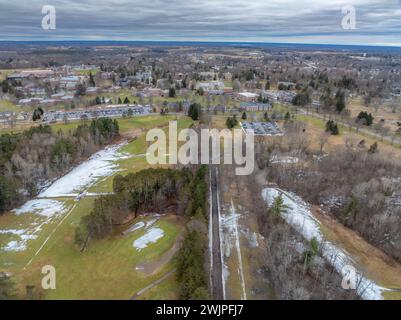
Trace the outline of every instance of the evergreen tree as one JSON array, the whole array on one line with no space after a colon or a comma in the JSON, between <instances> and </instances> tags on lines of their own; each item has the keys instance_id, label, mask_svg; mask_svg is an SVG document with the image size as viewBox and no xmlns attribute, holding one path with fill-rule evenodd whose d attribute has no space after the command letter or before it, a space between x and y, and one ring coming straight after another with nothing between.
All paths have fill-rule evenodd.
<instances>
[{"instance_id":1,"label":"evergreen tree","mask_svg":"<svg viewBox=\"0 0 401 320\"><path fill-rule=\"evenodd\" d=\"M338 113L341 113L346 107L345 100L345 96L343 91L339 90L336 94L336 109Z\"/></svg>"},{"instance_id":2,"label":"evergreen tree","mask_svg":"<svg viewBox=\"0 0 401 320\"><path fill-rule=\"evenodd\" d=\"M361 111L358 115L357 119L360 120L364 120L365 125L368 126L372 125L373 123L374 118L370 112L369 114L365 111Z\"/></svg>"},{"instance_id":3,"label":"evergreen tree","mask_svg":"<svg viewBox=\"0 0 401 320\"><path fill-rule=\"evenodd\" d=\"M43 109L40 107L39 107L35 109L33 113L32 120L35 121L40 120L42 117L44 113Z\"/></svg>"},{"instance_id":4,"label":"evergreen tree","mask_svg":"<svg viewBox=\"0 0 401 320\"><path fill-rule=\"evenodd\" d=\"M90 72L89 77L89 86L93 87L97 87L96 86L92 72Z\"/></svg>"},{"instance_id":5,"label":"evergreen tree","mask_svg":"<svg viewBox=\"0 0 401 320\"><path fill-rule=\"evenodd\" d=\"M376 142L374 143L370 146L370 147L368 151L369 154L374 154L378 152L378 143Z\"/></svg>"},{"instance_id":6,"label":"evergreen tree","mask_svg":"<svg viewBox=\"0 0 401 320\"><path fill-rule=\"evenodd\" d=\"M329 120L326 124L326 132L328 132L332 134L333 135L338 135L339 133L339 131L337 123L332 120Z\"/></svg>"},{"instance_id":7,"label":"evergreen tree","mask_svg":"<svg viewBox=\"0 0 401 320\"><path fill-rule=\"evenodd\" d=\"M287 212L289 206L285 205L284 200L282 196L282 194L279 194L274 200L271 206L268 210L268 212L272 215L276 217L278 217Z\"/></svg>"},{"instance_id":8,"label":"evergreen tree","mask_svg":"<svg viewBox=\"0 0 401 320\"><path fill-rule=\"evenodd\" d=\"M301 92L303 93L299 93L293 98L292 103L293 105L297 106L301 106L303 107L311 102L311 100L308 92L306 91Z\"/></svg>"},{"instance_id":9,"label":"evergreen tree","mask_svg":"<svg viewBox=\"0 0 401 320\"><path fill-rule=\"evenodd\" d=\"M169 89L169 97L171 98L175 98L176 94L176 90L172 87Z\"/></svg>"},{"instance_id":10,"label":"evergreen tree","mask_svg":"<svg viewBox=\"0 0 401 320\"><path fill-rule=\"evenodd\" d=\"M319 243L316 237L314 237L310 240L309 244L309 248L304 252L304 263L305 269L310 265L314 258L314 257L318 255L319 251Z\"/></svg>"},{"instance_id":11,"label":"evergreen tree","mask_svg":"<svg viewBox=\"0 0 401 320\"><path fill-rule=\"evenodd\" d=\"M192 103L189 108L188 112L188 116L192 118L193 121L199 120L201 106L197 103Z\"/></svg>"},{"instance_id":12,"label":"evergreen tree","mask_svg":"<svg viewBox=\"0 0 401 320\"><path fill-rule=\"evenodd\" d=\"M284 119L287 123L291 118L291 116L289 112L288 111L285 115Z\"/></svg>"},{"instance_id":13,"label":"evergreen tree","mask_svg":"<svg viewBox=\"0 0 401 320\"><path fill-rule=\"evenodd\" d=\"M76 90L75 95L78 96L84 96L86 93L86 88L84 84L80 83L76 86Z\"/></svg>"},{"instance_id":14,"label":"evergreen tree","mask_svg":"<svg viewBox=\"0 0 401 320\"><path fill-rule=\"evenodd\" d=\"M232 129L238 125L238 120L236 119L236 115L232 116L234 117L228 117L226 121L226 125L228 129Z\"/></svg>"},{"instance_id":15,"label":"evergreen tree","mask_svg":"<svg viewBox=\"0 0 401 320\"><path fill-rule=\"evenodd\" d=\"M203 267L204 263L204 255L205 249L204 242L201 236L197 231L193 230L188 232L177 255L177 279L180 284L180 299L184 300L197 299L203 299L207 297L207 284L205 271Z\"/></svg>"}]
</instances>

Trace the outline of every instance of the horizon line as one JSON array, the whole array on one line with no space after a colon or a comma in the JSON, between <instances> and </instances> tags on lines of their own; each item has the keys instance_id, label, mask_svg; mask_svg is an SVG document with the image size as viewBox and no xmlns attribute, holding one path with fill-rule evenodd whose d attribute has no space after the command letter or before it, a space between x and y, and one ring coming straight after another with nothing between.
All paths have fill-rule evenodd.
<instances>
[{"instance_id":1,"label":"horizon line","mask_svg":"<svg viewBox=\"0 0 401 320\"><path fill-rule=\"evenodd\" d=\"M81 42L90 42L92 43L101 42L140 43L189 43L200 44L204 43L219 44L242 44L261 45L265 44L272 45L299 45L322 46L345 46L364 47L391 48L401 48L401 44L384 43L374 44L359 44L342 43L338 44L326 43L319 43L297 42L275 42L253 41L238 41L216 40L134 40L98 39L67 39L63 40L49 39L41 40L37 39L31 40L18 40L0 39L0 43L40 43Z\"/></svg>"}]
</instances>

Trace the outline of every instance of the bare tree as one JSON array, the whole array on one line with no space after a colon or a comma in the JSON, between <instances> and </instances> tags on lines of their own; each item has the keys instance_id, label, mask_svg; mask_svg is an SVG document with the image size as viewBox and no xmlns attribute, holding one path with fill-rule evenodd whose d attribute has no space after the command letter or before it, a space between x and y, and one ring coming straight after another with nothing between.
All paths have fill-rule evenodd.
<instances>
[{"instance_id":1,"label":"bare tree","mask_svg":"<svg viewBox=\"0 0 401 320\"><path fill-rule=\"evenodd\" d=\"M327 132L322 132L319 137L319 141L320 153L323 154L323 151L324 147L328 141L330 134Z\"/></svg>"}]
</instances>

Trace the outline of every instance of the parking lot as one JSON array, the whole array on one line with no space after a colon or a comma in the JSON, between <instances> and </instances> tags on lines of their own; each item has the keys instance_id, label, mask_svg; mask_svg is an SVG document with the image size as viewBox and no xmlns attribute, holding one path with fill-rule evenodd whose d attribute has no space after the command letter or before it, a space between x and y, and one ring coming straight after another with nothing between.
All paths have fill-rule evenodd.
<instances>
[{"instance_id":1,"label":"parking lot","mask_svg":"<svg viewBox=\"0 0 401 320\"><path fill-rule=\"evenodd\" d=\"M282 130L278 127L276 123L272 122L242 122L241 125L242 129L248 134L260 135L269 136L283 135L283 134Z\"/></svg>"},{"instance_id":2,"label":"parking lot","mask_svg":"<svg viewBox=\"0 0 401 320\"><path fill-rule=\"evenodd\" d=\"M127 106L111 106L104 108L100 109L65 111L54 111L46 112L43 118L43 122L49 123L69 120L74 121L72 120L92 119L104 117L120 117L127 116L144 115L152 113L152 109L149 105L145 106L139 105L129 105Z\"/></svg>"}]
</instances>

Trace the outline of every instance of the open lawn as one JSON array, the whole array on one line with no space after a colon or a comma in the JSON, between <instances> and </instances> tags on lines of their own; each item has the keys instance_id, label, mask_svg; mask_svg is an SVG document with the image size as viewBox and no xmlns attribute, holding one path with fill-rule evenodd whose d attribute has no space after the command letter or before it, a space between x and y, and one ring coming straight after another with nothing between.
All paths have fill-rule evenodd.
<instances>
[{"instance_id":1,"label":"open lawn","mask_svg":"<svg viewBox=\"0 0 401 320\"><path fill-rule=\"evenodd\" d=\"M164 230L164 237L140 251L133 247L133 242L145 234L145 230L141 229L124 236L116 232L113 236L99 241L92 241L84 252L80 253L79 248L74 245L74 230L79 221L80 217L89 213L93 200L83 199L75 208L68 217L52 236L46 245L29 266L24 270L21 263L5 269L12 274L17 281L19 290L22 294L26 285L35 285L44 299L129 299L133 294L157 279L173 267L169 262L163 266L157 274L146 276L135 268L136 264L155 260L172 246L178 233L181 229L180 223L173 217L163 217L153 226ZM45 265L51 265L55 267L57 284L56 290L40 290L40 282L42 278L41 269ZM137 218L133 223L150 221L150 218ZM43 239L39 238L36 242L40 244ZM27 251L26 256L27 260L31 252ZM47 228L54 228L53 224Z\"/></svg>"},{"instance_id":2,"label":"open lawn","mask_svg":"<svg viewBox=\"0 0 401 320\"><path fill-rule=\"evenodd\" d=\"M394 145L387 141L373 138L369 135L360 131L356 133L354 130L350 130L348 126L338 124L340 134L335 136L331 135L329 138L324 151L332 151L337 146L346 144L346 142L351 143L356 147L360 141L364 140L367 148L374 143L377 142L379 147L379 152L383 152L393 157L401 158L401 147ZM325 131L326 121L309 115L302 115L298 114L295 119L307 123L307 131L306 131L311 142L311 146L315 151L319 151L319 142L320 138Z\"/></svg>"},{"instance_id":3,"label":"open lawn","mask_svg":"<svg viewBox=\"0 0 401 320\"><path fill-rule=\"evenodd\" d=\"M396 123L401 121L401 101L396 101L393 103L385 102L380 105L376 107L372 106L367 107L364 104L361 97L356 97L351 100L348 106L350 110L352 117L356 118L361 111L364 111L372 114L374 118L374 123L378 123L379 121L384 120L384 125L390 128L391 132L395 132L399 127Z\"/></svg>"},{"instance_id":4,"label":"open lawn","mask_svg":"<svg viewBox=\"0 0 401 320\"><path fill-rule=\"evenodd\" d=\"M4 112L9 111L13 112L18 113L22 111L29 111L32 109L29 107L25 108L22 108L16 105L10 101L8 100L0 99L0 112Z\"/></svg>"},{"instance_id":5,"label":"open lawn","mask_svg":"<svg viewBox=\"0 0 401 320\"><path fill-rule=\"evenodd\" d=\"M35 285L34 293L36 298L53 299L129 299L136 293L162 277L175 267L172 261L163 262L152 274L145 274L136 266L146 263L159 261L161 256L172 248L185 225L185 219L177 217L173 214L160 217L155 222L152 217L140 217L126 225L117 228L112 236L101 240L92 240L85 251L81 253L79 249L74 243L75 230L81 218L90 213L95 197L85 196L78 201L72 198L56 198L64 207L64 211L46 218L34 212L27 212L19 215L8 213L0 217L0 270L9 273L17 285L19 298L26 298L26 285ZM149 166L144 155L147 146L144 133L139 138L122 147L121 151L128 156L116 161L121 174L137 171ZM166 126L169 120L174 120L175 116L162 117L158 115L139 118L122 120L122 130L127 131L151 128L155 126ZM141 298L177 298L177 285L172 276L145 293ZM56 270L56 290L41 290L42 269L43 265L53 265ZM148 243L142 250L133 246L134 242L149 232L153 227L163 230L163 236L153 243ZM5 251L3 246L13 241L19 241L20 237L15 233L4 231L22 230L24 235L33 235L37 237L25 240L26 249L21 251ZM101 179L86 191L92 192L112 192L113 175ZM187 127L193 122L184 116L179 121L179 128ZM121 233L137 223L143 223L142 227L125 235ZM59 127L65 130L72 127L67 127Z\"/></svg>"},{"instance_id":6,"label":"open lawn","mask_svg":"<svg viewBox=\"0 0 401 320\"><path fill-rule=\"evenodd\" d=\"M10 74L15 73L22 70L23 69L0 69L0 81L5 80Z\"/></svg>"},{"instance_id":7,"label":"open lawn","mask_svg":"<svg viewBox=\"0 0 401 320\"><path fill-rule=\"evenodd\" d=\"M120 133L125 134L134 131L151 129L152 128L167 125L169 121L177 120L177 116L173 115L160 116L158 113L154 115L150 115L134 117L126 118L118 118L120 129ZM60 130L64 132L77 128L80 124L85 123L80 120L77 121L71 121L67 123L56 123L50 124L54 131ZM38 123L27 123L21 124L11 129L8 125L0 127L0 133L17 133L25 130L31 127L40 125L39 121ZM90 123L90 121L86 121L86 123Z\"/></svg>"},{"instance_id":8,"label":"open lawn","mask_svg":"<svg viewBox=\"0 0 401 320\"><path fill-rule=\"evenodd\" d=\"M162 299L171 300L175 300L179 298L178 294L179 288L176 277L174 272L172 275L165 279L160 283L151 288L138 297L137 300L164 300Z\"/></svg>"}]
</instances>

